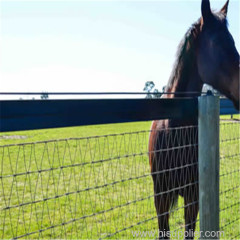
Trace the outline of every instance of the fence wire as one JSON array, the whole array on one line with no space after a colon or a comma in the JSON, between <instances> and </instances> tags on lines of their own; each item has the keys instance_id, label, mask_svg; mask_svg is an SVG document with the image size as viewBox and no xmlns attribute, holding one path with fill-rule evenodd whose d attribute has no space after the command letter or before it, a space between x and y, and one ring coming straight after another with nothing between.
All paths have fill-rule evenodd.
<instances>
[{"instance_id":1,"label":"fence wire","mask_svg":"<svg viewBox=\"0 0 240 240\"><path fill-rule=\"evenodd\" d=\"M85 239L108 238L137 238L141 237L156 238L158 226L157 218L170 213L170 229L177 232L184 228L184 209L191 205L196 204L195 200L184 205L183 199L180 197L178 205L157 216L154 204L154 197L167 196L182 191L196 184L193 180L188 182L181 182L183 170L189 171L196 166L196 152L191 158L195 160L191 162L184 162L185 157L190 153L189 149L196 149L196 127L190 127L169 129L168 133L164 138L164 147L152 151L162 161L163 166L150 173L148 143L150 131L143 131L102 136L17 144L0 146L0 238L22 238L26 239L39 238L72 238ZM159 178L169 176L176 177L175 182L171 187L167 186L160 192L154 192L153 181L154 176ZM172 162L171 166L164 166L167 160ZM173 162L177 156L178 162Z\"/></svg>"},{"instance_id":2,"label":"fence wire","mask_svg":"<svg viewBox=\"0 0 240 240\"><path fill-rule=\"evenodd\" d=\"M158 138L154 149L149 153L148 147L150 131L142 131L91 137L66 139L31 143L16 144L0 146L0 238L4 239L15 238L33 239L38 238L55 238L96 239L100 238L123 239L156 238L158 234L158 217L162 225L170 213L170 228L173 239L183 238L182 234L185 228L184 214L188 214L190 220L187 226L197 223L196 231L199 231L198 220L190 216L196 215L196 209L198 202L196 187L197 183L197 126L192 126L170 129ZM220 151L220 227L225 233L225 238L239 238L239 213L240 205L239 201L240 189L239 181L240 177L239 122L225 122L220 125L221 132ZM186 198L180 196L176 205L164 211L156 211L154 200L168 200L179 194ZM149 164L149 154L154 156L156 161L152 163L152 173Z\"/></svg>"},{"instance_id":3,"label":"fence wire","mask_svg":"<svg viewBox=\"0 0 240 240\"><path fill-rule=\"evenodd\" d=\"M224 232L224 239L240 239L240 175L240 120L236 121L229 119L221 123L220 128L220 230Z\"/></svg>"}]
</instances>

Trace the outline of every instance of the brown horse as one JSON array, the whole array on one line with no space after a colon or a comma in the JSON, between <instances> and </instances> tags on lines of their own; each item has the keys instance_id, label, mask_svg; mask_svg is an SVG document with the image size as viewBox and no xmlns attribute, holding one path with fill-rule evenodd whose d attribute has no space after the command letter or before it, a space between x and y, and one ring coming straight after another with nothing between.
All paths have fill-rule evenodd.
<instances>
[{"instance_id":1,"label":"brown horse","mask_svg":"<svg viewBox=\"0 0 240 240\"><path fill-rule=\"evenodd\" d=\"M171 93L164 96L168 98L193 96L190 92L196 92L195 96L199 96L204 83L209 84L233 101L236 108L239 109L239 55L237 51L232 37L228 30L226 18L229 0L228 0L219 12L211 12L209 0L202 0L201 11L202 15L200 19L188 30L179 46L175 65L168 83L166 92ZM197 119L185 121L173 120L164 120L154 121L152 124L149 142L149 157L151 170L154 186L154 200L158 218L159 238L169 238L169 218L170 210L179 195L183 196L185 205L184 209L185 225L185 230L188 234L187 238L193 238L198 211L198 173L197 158L198 154Z\"/></svg>"}]
</instances>

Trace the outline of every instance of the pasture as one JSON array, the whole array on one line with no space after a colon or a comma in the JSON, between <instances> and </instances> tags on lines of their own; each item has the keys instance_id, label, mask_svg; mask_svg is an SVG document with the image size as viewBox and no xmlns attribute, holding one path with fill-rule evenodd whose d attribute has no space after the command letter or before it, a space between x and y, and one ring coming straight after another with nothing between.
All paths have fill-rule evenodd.
<instances>
[{"instance_id":1,"label":"pasture","mask_svg":"<svg viewBox=\"0 0 240 240\"><path fill-rule=\"evenodd\" d=\"M87 126L80 127L5 133L0 135L0 195L0 238L8 238L21 237L26 239L41 238L76 238L81 239L114 238L134 239L133 234L142 234L134 238L157 238L157 221L153 198L153 185L148 162L148 139L151 122L131 123ZM240 190L239 180L240 176L240 156L239 141L240 137L239 122L225 122L220 126L220 228L225 232L224 239L239 238L240 204L239 200ZM176 232L184 230L184 201L180 198L177 206L172 209L173 213L170 220L172 229ZM238 114L233 118L239 118Z\"/></svg>"}]
</instances>

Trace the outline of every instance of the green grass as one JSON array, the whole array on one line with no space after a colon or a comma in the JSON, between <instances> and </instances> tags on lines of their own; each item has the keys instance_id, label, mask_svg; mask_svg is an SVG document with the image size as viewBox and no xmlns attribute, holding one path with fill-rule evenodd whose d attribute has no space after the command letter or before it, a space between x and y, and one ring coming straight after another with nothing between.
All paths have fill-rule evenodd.
<instances>
[{"instance_id":1,"label":"green grass","mask_svg":"<svg viewBox=\"0 0 240 240\"><path fill-rule=\"evenodd\" d=\"M0 135L0 145L6 147L0 147L0 176L6 176L0 179L0 238L11 238L23 235L25 239L42 238L65 238L92 239L104 237L115 232L120 232L110 238L120 238L133 239L132 231L157 231L157 221L153 198L153 187L147 155L148 131L131 134L123 134L93 138L91 136L142 131L150 129L151 122L136 123L114 124L55 129L5 133ZM221 139L233 139L235 140L221 142L221 179L220 184L221 198L221 227L225 232L225 239L231 238L240 233L238 228L239 224L239 181L240 177L239 156L239 124L226 124L221 126ZM183 201L180 197L177 207L179 210L174 212L171 218L171 229L182 229L184 225ZM69 140L47 141L54 139L67 139ZM25 146L20 144L31 142ZM16 172L20 175L13 176ZM5 209L9 206L13 207L9 209ZM44 229L40 233L38 229ZM28 237L27 233L32 233Z\"/></svg>"}]
</instances>

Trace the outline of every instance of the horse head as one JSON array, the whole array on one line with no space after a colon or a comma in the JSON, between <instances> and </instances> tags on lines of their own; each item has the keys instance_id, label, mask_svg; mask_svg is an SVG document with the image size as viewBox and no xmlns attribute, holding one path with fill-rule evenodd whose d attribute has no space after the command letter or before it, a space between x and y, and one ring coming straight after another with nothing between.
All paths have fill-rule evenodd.
<instances>
[{"instance_id":1,"label":"horse head","mask_svg":"<svg viewBox=\"0 0 240 240\"><path fill-rule=\"evenodd\" d=\"M203 83L206 83L211 85L220 92L225 95L232 100L236 108L240 110L239 101L240 92L239 85L239 54L237 50L232 36L228 30L226 17L228 8L229 0L225 4L220 11L216 12L212 12L210 6L209 0L202 0L201 10L202 14L200 22L200 30L198 50L197 57L197 62L199 74L201 79Z\"/></svg>"}]
</instances>

